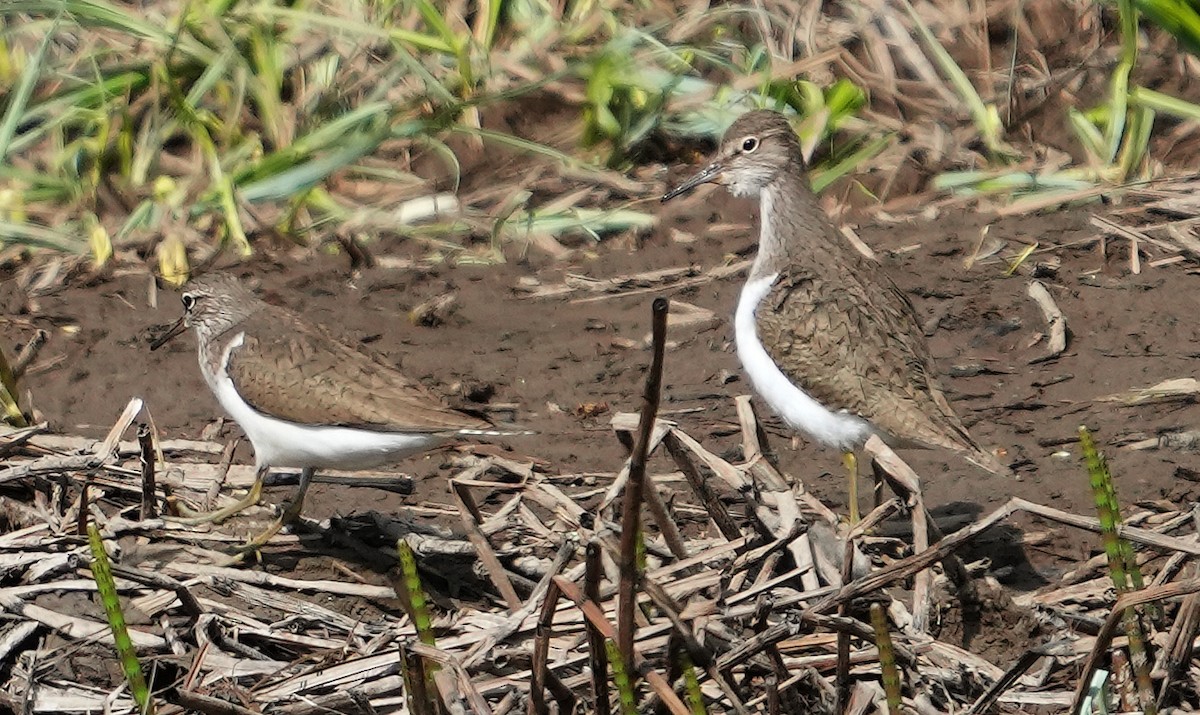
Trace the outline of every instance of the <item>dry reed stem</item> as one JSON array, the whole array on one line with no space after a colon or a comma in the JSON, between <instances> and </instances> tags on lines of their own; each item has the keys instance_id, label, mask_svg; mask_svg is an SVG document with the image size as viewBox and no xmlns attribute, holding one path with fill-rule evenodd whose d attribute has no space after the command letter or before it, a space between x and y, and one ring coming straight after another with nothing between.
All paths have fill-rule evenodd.
<instances>
[{"instance_id":1,"label":"dry reed stem","mask_svg":"<svg viewBox=\"0 0 1200 715\"><path fill-rule=\"evenodd\" d=\"M459 509L461 520L467 532L468 537L474 546L493 583L511 611L516 611L522 606L522 600L516 592L503 566L479 526L482 517L466 486L451 479L451 495Z\"/></svg>"},{"instance_id":2,"label":"dry reed stem","mask_svg":"<svg viewBox=\"0 0 1200 715\"><path fill-rule=\"evenodd\" d=\"M651 366L647 374L642 398L643 402L636 439L630 459L629 478L625 487L621 528L618 627L617 645L626 661L626 673L635 673L634 646L634 615L637 585L640 579L637 561L637 546L642 537L640 516L644 489L645 466L649 451L652 429L656 420L660 397L669 304L665 298L658 298L652 304L652 326L653 338Z\"/></svg>"}]
</instances>

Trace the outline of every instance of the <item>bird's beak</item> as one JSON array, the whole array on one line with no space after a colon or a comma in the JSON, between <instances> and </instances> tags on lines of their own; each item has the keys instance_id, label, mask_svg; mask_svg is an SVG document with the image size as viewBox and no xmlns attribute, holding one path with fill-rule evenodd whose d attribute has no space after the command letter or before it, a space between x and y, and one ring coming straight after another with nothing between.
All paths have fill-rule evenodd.
<instances>
[{"instance_id":1,"label":"bird's beak","mask_svg":"<svg viewBox=\"0 0 1200 715\"><path fill-rule=\"evenodd\" d=\"M150 348L153 351L158 349L175 337L186 330L186 314L182 316L163 334L151 341Z\"/></svg>"},{"instance_id":2,"label":"bird's beak","mask_svg":"<svg viewBox=\"0 0 1200 715\"><path fill-rule=\"evenodd\" d=\"M719 162L712 162L702 170L675 188L669 191L661 197L661 201L665 202L691 190L699 185L717 180L724 170L725 167Z\"/></svg>"}]
</instances>

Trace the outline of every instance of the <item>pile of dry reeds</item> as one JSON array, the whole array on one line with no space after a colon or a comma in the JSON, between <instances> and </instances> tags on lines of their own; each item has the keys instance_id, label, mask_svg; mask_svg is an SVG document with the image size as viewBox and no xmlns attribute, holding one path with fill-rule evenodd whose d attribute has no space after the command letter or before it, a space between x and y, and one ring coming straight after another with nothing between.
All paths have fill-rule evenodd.
<instances>
[{"instance_id":1,"label":"pile of dry reeds","mask_svg":"<svg viewBox=\"0 0 1200 715\"><path fill-rule=\"evenodd\" d=\"M451 503L465 538L383 519L351 530L342 522L303 525L374 563L399 564L393 587L366 585L347 569L346 579L306 580L210 564L240 540L224 530L182 526L155 515L173 502L210 503L223 490L249 487L250 469L230 464L231 449L207 442L156 442L144 425L136 442L120 442L143 408L135 399L103 443L50 435L35 426L0 436L0 485L26 498L0 497L10 530L0 537L3 697L9 709L26 712L136 712L139 708L116 667L96 671L96 663L115 662L113 643L148 679L147 709L212 713L437 712L507 713L518 707L535 712L864 712L902 708L924 713L1119 707L1124 711L1195 705L1193 645L1200 623L1200 579L1186 575L1189 558L1200 553L1195 509L1140 511L1124 521L1083 516L1018 499L947 534L926 510L918 477L876 438L866 445L875 463L877 506L850 530L793 475L781 474L764 456L763 434L747 397L737 399L743 460L724 460L671 423L656 418L667 302L655 302L655 351L640 415L618 414L612 425L632 454L620 472L577 479L497 457L466 457L451 482ZM1104 534L1107 551L1038 591L1009 597L982 564L963 563L955 549L1022 511L1053 524ZM455 560L475 576L473 599L430 609L421 574L443 572ZM117 595L107 623L93 601L105 553L111 561ZM647 455L665 449L679 471L646 475ZM473 494L480 489L505 496L493 513L484 513ZM979 654L962 645L973 628L994 646ZM887 522L911 526L904 538L880 536ZM272 543L299 550L299 537L283 534ZM91 554L83 536L90 524L100 538ZM1118 564L1134 580L1114 582Z\"/></svg>"}]
</instances>

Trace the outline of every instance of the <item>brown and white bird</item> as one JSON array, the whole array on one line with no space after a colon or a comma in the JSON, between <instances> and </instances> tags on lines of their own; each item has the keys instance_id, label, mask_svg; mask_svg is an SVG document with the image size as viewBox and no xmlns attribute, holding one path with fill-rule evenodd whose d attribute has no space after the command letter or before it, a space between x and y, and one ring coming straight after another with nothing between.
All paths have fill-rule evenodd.
<instances>
[{"instance_id":1,"label":"brown and white bird","mask_svg":"<svg viewBox=\"0 0 1200 715\"><path fill-rule=\"evenodd\" d=\"M734 196L759 197L761 211L759 249L735 313L735 339L738 357L759 395L791 426L818 442L842 450L850 476L850 520L858 521L855 453L873 433L891 445L950 449L990 472L1010 475L1009 469L972 439L946 399L912 304L879 266L848 246L821 207L809 185L798 137L783 114L763 109L742 115L726 132L711 164L663 197L663 202L706 182L722 183Z\"/></svg>"},{"instance_id":2,"label":"brown and white bird","mask_svg":"<svg viewBox=\"0 0 1200 715\"><path fill-rule=\"evenodd\" d=\"M445 406L425 388L396 370L337 340L287 310L267 304L230 274L212 273L188 282L181 296L185 314L150 346L155 350L190 326L196 335L200 368L205 380L224 410L239 424L253 445L257 469L256 480L248 496L229 507L189 520L196 523L222 520L258 502L266 473L272 468L300 468L299 490L278 521L248 544L259 547L283 526L299 518L307 490L317 468L363 469L373 467L431 448L458 437L524 434L497 431L485 420Z\"/></svg>"}]
</instances>

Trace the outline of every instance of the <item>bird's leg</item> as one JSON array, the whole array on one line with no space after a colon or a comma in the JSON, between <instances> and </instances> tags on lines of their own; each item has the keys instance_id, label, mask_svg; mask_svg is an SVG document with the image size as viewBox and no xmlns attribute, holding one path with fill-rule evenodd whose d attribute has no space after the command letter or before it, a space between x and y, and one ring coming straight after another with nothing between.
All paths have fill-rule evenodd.
<instances>
[{"instance_id":1,"label":"bird's leg","mask_svg":"<svg viewBox=\"0 0 1200 715\"><path fill-rule=\"evenodd\" d=\"M292 500L285 509L280 519L281 525L289 525L296 522L300 517L306 494L315 473L315 469L307 467L301 471L299 487L296 494Z\"/></svg>"},{"instance_id":2,"label":"bird's leg","mask_svg":"<svg viewBox=\"0 0 1200 715\"><path fill-rule=\"evenodd\" d=\"M262 532L251 539L238 549L238 553L232 558L230 563L241 561L246 554L256 553L263 546L285 526L295 523L299 519L307 491L315 472L313 468L306 467L301 471L299 487L294 497L284 510L280 517L274 521Z\"/></svg>"},{"instance_id":3,"label":"bird's leg","mask_svg":"<svg viewBox=\"0 0 1200 715\"><path fill-rule=\"evenodd\" d=\"M306 467L301 471L299 487L294 497L285 508L282 514L264 531L249 541L243 548L255 550L264 545L285 526L292 524L299 519L307 491L315 471L313 468Z\"/></svg>"},{"instance_id":4,"label":"bird's leg","mask_svg":"<svg viewBox=\"0 0 1200 715\"><path fill-rule=\"evenodd\" d=\"M850 526L856 525L860 519L858 499L858 461L854 451L848 451L843 453L843 462L847 470L849 481L849 522Z\"/></svg>"},{"instance_id":5,"label":"bird's leg","mask_svg":"<svg viewBox=\"0 0 1200 715\"><path fill-rule=\"evenodd\" d=\"M196 525L208 523L218 523L258 503L260 499L263 486L264 479L270 468L266 465L260 465L256 472L254 483L246 496L231 505L209 512L196 512L179 505L183 517L170 518L172 521L188 525Z\"/></svg>"}]
</instances>

